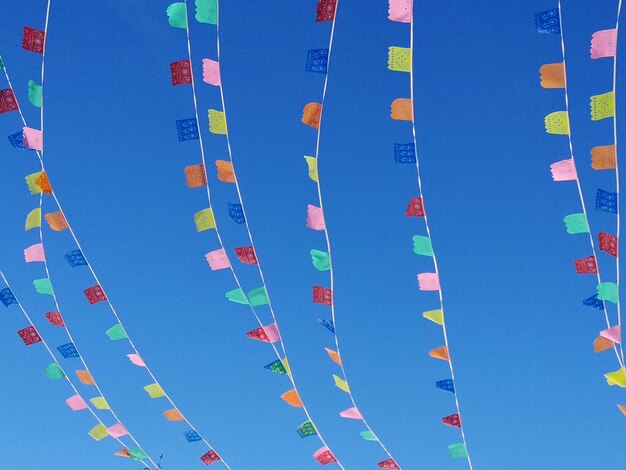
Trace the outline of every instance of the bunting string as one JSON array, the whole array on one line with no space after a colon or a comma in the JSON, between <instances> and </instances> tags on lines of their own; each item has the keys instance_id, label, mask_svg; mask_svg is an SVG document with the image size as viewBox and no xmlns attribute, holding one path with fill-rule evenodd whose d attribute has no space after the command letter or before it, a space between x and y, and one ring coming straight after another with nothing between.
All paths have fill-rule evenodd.
<instances>
[{"instance_id":1,"label":"bunting string","mask_svg":"<svg viewBox=\"0 0 626 470\"><path fill-rule=\"evenodd\" d=\"M212 269L228 268L237 286L231 297L227 294L228 299L240 303L247 304L260 327L247 335L251 337L269 343L278 360L278 368L289 380L293 388L281 397L289 404L302 409L311 428L305 433L301 433L302 426L297 430L302 437L316 434L326 452L333 454L298 391L293 372L289 365L285 344L279 329L277 317L274 312L257 251L254 244L243 200L236 175L232 156L233 154L229 135L227 129L227 117L221 77L219 73L221 57L219 21L219 2L214 1L215 10L209 20L203 22L216 25L217 62L212 64L218 68L206 82L219 87L222 107L222 121L218 128L209 110L210 128L212 133L225 134L229 158L227 172L220 180L235 183L240 204L241 220L247 230L253 261L248 264L256 264L262 284L262 292L263 302L256 305L268 304L273 324L266 327L256 310L254 302L246 298L243 287L236 270L228 258L217 220L213 213L212 197L207 170L207 164L202 131L199 127L194 139L198 139L202 163L200 183L205 188L210 214L210 223L208 227L214 230L220 249L206 255ZM191 85L196 125L199 121L199 109L193 70L192 48L189 25L188 0L182 4L172 4L168 9L170 25L174 27L185 28L187 39L187 58L190 76L189 80L184 82ZM184 5L185 13L185 21L181 22L176 19L176 5ZM197 9L196 19L200 21L201 10ZM276 346L276 342L280 345L282 356ZM341 462L335 461L343 469Z\"/></svg>"}]
</instances>

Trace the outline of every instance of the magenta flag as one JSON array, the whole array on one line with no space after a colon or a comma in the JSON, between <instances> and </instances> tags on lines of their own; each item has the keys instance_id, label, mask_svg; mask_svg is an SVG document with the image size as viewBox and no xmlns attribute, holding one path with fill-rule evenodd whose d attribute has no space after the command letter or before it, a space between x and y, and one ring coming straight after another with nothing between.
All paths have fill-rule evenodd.
<instances>
[{"instance_id":1,"label":"magenta flag","mask_svg":"<svg viewBox=\"0 0 626 470\"><path fill-rule=\"evenodd\" d=\"M221 82L220 69L219 62L208 59L203 59L203 82L216 86L221 86Z\"/></svg>"},{"instance_id":2,"label":"magenta flag","mask_svg":"<svg viewBox=\"0 0 626 470\"><path fill-rule=\"evenodd\" d=\"M218 270L228 268L231 266L230 262L226 253L224 249L219 249L208 253L205 255L206 259L210 266L211 270Z\"/></svg>"},{"instance_id":3,"label":"magenta flag","mask_svg":"<svg viewBox=\"0 0 626 470\"><path fill-rule=\"evenodd\" d=\"M307 212L307 227L308 227L314 230L324 230L326 229L324 217L322 209L318 207L312 205L308 205Z\"/></svg>"},{"instance_id":4,"label":"magenta flag","mask_svg":"<svg viewBox=\"0 0 626 470\"><path fill-rule=\"evenodd\" d=\"M45 256L43 246L40 242L37 244L33 245L24 250L24 255L26 263L33 262L45 262Z\"/></svg>"}]
</instances>

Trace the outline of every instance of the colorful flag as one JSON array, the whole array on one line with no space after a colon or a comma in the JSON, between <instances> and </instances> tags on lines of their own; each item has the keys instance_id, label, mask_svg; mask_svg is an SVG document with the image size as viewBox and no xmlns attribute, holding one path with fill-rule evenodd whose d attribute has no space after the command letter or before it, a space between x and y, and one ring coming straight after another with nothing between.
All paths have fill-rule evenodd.
<instances>
[{"instance_id":1,"label":"colorful flag","mask_svg":"<svg viewBox=\"0 0 626 470\"><path fill-rule=\"evenodd\" d=\"M42 86L38 85L32 79L28 83L28 98L32 105L36 107L41 108L42 104Z\"/></svg>"},{"instance_id":2,"label":"colorful flag","mask_svg":"<svg viewBox=\"0 0 626 470\"><path fill-rule=\"evenodd\" d=\"M33 285L37 293L47 295L53 295L53 291L51 283L49 279L48 278L44 278L42 279L38 279L33 281Z\"/></svg>"},{"instance_id":3,"label":"colorful flag","mask_svg":"<svg viewBox=\"0 0 626 470\"><path fill-rule=\"evenodd\" d=\"M299 408L303 408L303 405L301 400L298 394L295 390L296 389L292 389L288 391L281 395L281 399L282 399L288 404L293 407Z\"/></svg>"},{"instance_id":4,"label":"colorful flag","mask_svg":"<svg viewBox=\"0 0 626 470\"><path fill-rule=\"evenodd\" d=\"M87 262L80 249L79 249L68 252L64 256L68 262L71 267L87 266Z\"/></svg>"},{"instance_id":5,"label":"colorful flag","mask_svg":"<svg viewBox=\"0 0 626 470\"><path fill-rule=\"evenodd\" d=\"M561 33L560 25L560 21L559 8L541 12L535 14L535 19L537 31L540 33L559 34Z\"/></svg>"},{"instance_id":6,"label":"colorful flag","mask_svg":"<svg viewBox=\"0 0 626 470\"><path fill-rule=\"evenodd\" d=\"M621 326L617 325L604 330L600 331L600 336L609 340L614 343L621 344Z\"/></svg>"},{"instance_id":7,"label":"colorful flag","mask_svg":"<svg viewBox=\"0 0 626 470\"><path fill-rule=\"evenodd\" d=\"M319 322L325 327L333 334L335 334L334 324L332 320L329 320L318 318L318 322Z\"/></svg>"},{"instance_id":8,"label":"colorful flag","mask_svg":"<svg viewBox=\"0 0 626 470\"><path fill-rule=\"evenodd\" d=\"M123 436L128 435L128 432L121 423L118 423L108 428L107 429L107 433L113 438L118 438Z\"/></svg>"},{"instance_id":9,"label":"colorful flag","mask_svg":"<svg viewBox=\"0 0 626 470\"><path fill-rule=\"evenodd\" d=\"M178 135L178 139L180 142L199 139L199 131L197 121L195 118L188 118L190 119L176 120L177 131Z\"/></svg>"},{"instance_id":10,"label":"colorful flag","mask_svg":"<svg viewBox=\"0 0 626 470\"><path fill-rule=\"evenodd\" d=\"M174 3L167 7L166 13L168 17L168 21L171 27L186 29L187 27L187 12L185 3Z\"/></svg>"},{"instance_id":11,"label":"colorful flag","mask_svg":"<svg viewBox=\"0 0 626 470\"><path fill-rule=\"evenodd\" d=\"M88 406L81 396L77 394L76 394L66 400L65 403L72 411L79 411L88 408Z\"/></svg>"},{"instance_id":12,"label":"colorful flag","mask_svg":"<svg viewBox=\"0 0 626 470\"><path fill-rule=\"evenodd\" d=\"M312 262L315 268L320 271L326 271L330 270L330 260L329 253L320 250L312 249L310 252L312 258Z\"/></svg>"},{"instance_id":13,"label":"colorful flag","mask_svg":"<svg viewBox=\"0 0 626 470\"><path fill-rule=\"evenodd\" d=\"M10 289L11 288L5 288L0 291L0 301L7 307L12 304L18 304L18 302L14 295Z\"/></svg>"},{"instance_id":14,"label":"colorful flag","mask_svg":"<svg viewBox=\"0 0 626 470\"><path fill-rule=\"evenodd\" d=\"M363 418L361 414L357 408L355 407L351 407L339 413L340 417L346 418L349 419L353 419L362 420Z\"/></svg>"},{"instance_id":15,"label":"colorful flag","mask_svg":"<svg viewBox=\"0 0 626 470\"><path fill-rule=\"evenodd\" d=\"M45 367L44 372L49 379L53 380L57 380L65 377L65 375L60 366L55 362L54 362L52 363L51 363Z\"/></svg>"},{"instance_id":16,"label":"colorful flag","mask_svg":"<svg viewBox=\"0 0 626 470\"><path fill-rule=\"evenodd\" d=\"M12 89L6 89L0 90L0 115L8 112L13 111L18 109L18 104Z\"/></svg>"},{"instance_id":17,"label":"colorful flag","mask_svg":"<svg viewBox=\"0 0 626 470\"><path fill-rule=\"evenodd\" d=\"M334 21L335 15L336 10L337 0L318 0L316 10L317 10L316 17L316 22Z\"/></svg>"},{"instance_id":18,"label":"colorful flag","mask_svg":"<svg viewBox=\"0 0 626 470\"><path fill-rule=\"evenodd\" d=\"M209 465L213 463L221 460L220 456L213 450L210 450L200 457L201 461L207 465ZM196 0L197 2L203 0Z\"/></svg>"},{"instance_id":19,"label":"colorful flag","mask_svg":"<svg viewBox=\"0 0 626 470\"><path fill-rule=\"evenodd\" d=\"M319 182L317 163L317 158L309 156L304 157L307 163L309 174L309 178L315 182Z\"/></svg>"},{"instance_id":20,"label":"colorful flag","mask_svg":"<svg viewBox=\"0 0 626 470\"><path fill-rule=\"evenodd\" d=\"M203 187L207 185L206 173L204 163L198 163L200 164L190 165L184 168L184 171L186 179L186 183L188 187L193 188Z\"/></svg>"},{"instance_id":21,"label":"colorful flag","mask_svg":"<svg viewBox=\"0 0 626 470\"><path fill-rule=\"evenodd\" d=\"M190 443L200 441L202 440L202 437L194 430L188 430L183 433L183 434L188 442Z\"/></svg>"},{"instance_id":22,"label":"colorful flag","mask_svg":"<svg viewBox=\"0 0 626 470\"><path fill-rule=\"evenodd\" d=\"M250 303L249 302L246 296L242 290L241 288L238 288L233 290L229 291L225 294L226 299L232 302L246 305Z\"/></svg>"},{"instance_id":23,"label":"colorful flag","mask_svg":"<svg viewBox=\"0 0 626 470\"><path fill-rule=\"evenodd\" d=\"M610 213L617 214L618 194L613 192L608 192L598 188L596 198L596 210L598 210Z\"/></svg>"},{"instance_id":24,"label":"colorful flag","mask_svg":"<svg viewBox=\"0 0 626 470\"><path fill-rule=\"evenodd\" d=\"M584 213L577 213L565 216L563 220L566 226L567 233L572 234L589 233L589 226L586 217Z\"/></svg>"},{"instance_id":25,"label":"colorful flag","mask_svg":"<svg viewBox=\"0 0 626 470\"><path fill-rule=\"evenodd\" d=\"M308 204L307 209L307 220L306 224L308 228L315 230L321 231L326 229L324 216L323 211L320 207Z\"/></svg>"},{"instance_id":26,"label":"colorful flag","mask_svg":"<svg viewBox=\"0 0 626 470\"><path fill-rule=\"evenodd\" d=\"M558 63L552 63L541 66L540 71L541 87L548 89L560 89L565 88L565 67L563 61Z\"/></svg>"},{"instance_id":27,"label":"colorful flag","mask_svg":"<svg viewBox=\"0 0 626 470\"><path fill-rule=\"evenodd\" d=\"M602 94L591 96L590 100L591 114L591 120L596 121L616 116L615 115L615 95L613 91Z\"/></svg>"},{"instance_id":28,"label":"colorful flag","mask_svg":"<svg viewBox=\"0 0 626 470\"><path fill-rule=\"evenodd\" d=\"M443 325L444 322L443 311L439 309L435 310L433 310L427 311L423 313L423 317L439 325Z\"/></svg>"},{"instance_id":29,"label":"colorful flag","mask_svg":"<svg viewBox=\"0 0 626 470\"><path fill-rule=\"evenodd\" d=\"M56 211L58 212L49 213L44 216L51 230L56 231L63 231L68 229L69 227L64 215L61 211Z\"/></svg>"},{"instance_id":30,"label":"colorful flag","mask_svg":"<svg viewBox=\"0 0 626 470\"><path fill-rule=\"evenodd\" d=\"M203 59L203 82L216 86L221 86L221 82L220 67L219 62L208 59Z\"/></svg>"},{"instance_id":31,"label":"colorful flag","mask_svg":"<svg viewBox=\"0 0 626 470\"><path fill-rule=\"evenodd\" d=\"M391 118L394 120L409 121L413 121L413 101L409 98L397 98L392 102L391 107Z\"/></svg>"},{"instance_id":32,"label":"colorful flag","mask_svg":"<svg viewBox=\"0 0 626 470\"><path fill-rule=\"evenodd\" d=\"M448 446L448 448L451 458L455 459L460 458L467 458L468 456L466 445L463 443L459 443Z\"/></svg>"},{"instance_id":33,"label":"colorful flag","mask_svg":"<svg viewBox=\"0 0 626 470\"><path fill-rule=\"evenodd\" d=\"M22 48L39 54L43 54L45 46L45 32L28 27L24 27L23 29Z\"/></svg>"},{"instance_id":34,"label":"colorful flag","mask_svg":"<svg viewBox=\"0 0 626 470\"><path fill-rule=\"evenodd\" d=\"M208 113L209 121L209 131L214 134L223 135L227 135L226 119L225 112L212 109L209 109Z\"/></svg>"},{"instance_id":35,"label":"colorful flag","mask_svg":"<svg viewBox=\"0 0 626 470\"><path fill-rule=\"evenodd\" d=\"M422 197L413 197L409 202L405 215L408 217L424 217L425 215Z\"/></svg>"},{"instance_id":36,"label":"colorful flag","mask_svg":"<svg viewBox=\"0 0 626 470\"><path fill-rule=\"evenodd\" d=\"M203 23L217 25L218 21L218 0L196 0L196 13L195 17L198 22Z\"/></svg>"},{"instance_id":37,"label":"colorful flag","mask_svg":"<svg viewBox=\"0 0 626 470\"><path fill-rule=\"evenodd\" d=\"M143 367L147 367L143 360L140 356L139 354L128 354L127 356L131 362L133 364L137 366Z\"/></svg>"},{"instance_id":38,"label":"colorful flag","mask_svg":"<svg viewBox=\"0 0 626 470\"><path fill-rule=\"evenodd\" d=\"M76 370L75 372L81 383L85 385L96 385L95 381L89 371L85 370Z\"/></svg>"},{"instance_id":39,"label":"colorful flag","mask_svg":"<svg viewBox=\"0 0 626 470\"><path fill-rule=\"evenodd\" d=\"M450 415L443 418L442 419L443 424L453 427L460 428L462 427L461 422L460 415L457 413Z\"/></svg>"},{"instance_id":40,"label":"colorful flag","mask_svg":"<svg viewBox=\"0 0 626 470\"><path fill-rule=\"evenodd\" d=\"M219 181L230 183L235 183L236 179L234 170L232 162L228 161L220 160L216 160L215 162L217 169L217 176Z\"/></svg>"},{"instance_id":41,"label":"colorful flag","mask_svg":"<svg viewBox=\"0 0 626 470\"><path fill-rule=\"evenodd\" d=\"M109 339L114 341L116 340L127 339L128 337L126 332L121 324L117 323L111 327L107 330L106 329L106 334L109 338Z\"/></svg>"},{"instance_id":42,"label":"colorful flag","mask_svg":"<svg viewBox=\"0 0 626 470\"><path fill-rule=\"evenodd\" d=\"M33 245L24 250L24 255L26 263L33 262L45 262L46 260L44 251L43 244L40 243Z\"/></svg>"},{"instance_id":43,"label":"colorful flag","mask_svg":"<svg viewBox=\"0 0 626 470\"><path fill-rule=\"evenodd\" d=\"M324 348L327 353L332 361L336 363L337 365L341 367L342 365L341 359L339 353L335 351L328 348Z\"/></svg>"},{"instance_id":44,"label":"colorful flag","mask_svg":"<svg viewBox=\"0 0 626 470\"><path fill-rule=\"evenodd\" d=\"M332 292L330 289L320 286L313 286L312 292L313 296L313 303L322 304L322 305L331 306L333 303L333 297Z\"/></svg>"},{"instance_id":45,"label":"colorful flag","mask_svg":"<svg viewBox=\"0 0 626 470\"><path fill-rule=\"evenodd\" d=\"M107 429L105 425L101 423L99 423L99 424L92 428L88 433L94 440L99 441L103 439L108 436L108 434Z\"/></svg>"},{"instance_id":46,"label":"colorful flag","mask_svg":"<svg viewBox=\"0 0 626 470\"><path fill-rule=\"evenodd\" d=\"M414 235L413 238L413 251L415 254L432 257L433 253L432 244L430 238L427 236Z\"/></svg>"},{"instance_id":47,"label":"colorful flag","mask_svg":"<svg viewBox=\"0 0 626 470\"><path fill-rule=\"evenodd\" d=\"M41 227L41 208L36 208L29 212L26 219L25 226L25 230L27 231L33 228Z\"/></svg>"},{"instance_id":48,"label":"colorful flag","mask_svg":"<svg viewBox=\"0 0 626 470\"><path fill-rule=\"evenodd\" d=\"M43 132L40 130L27 127L23 127L23 142L26 147L30 149L41 151L43 150Z\"/></svg>"},{"instance_id":49,"label":"colorful flag","mask_svg":"<svg viewBox=\"0 0 626 470\"><path fill-rule=\"evenodd\" d=\"M328 56L329 49L309 49L307 52L307 59L305 69L308 72L313 72L327 74Z\"/></svg>"},{"instance_id":50,"label":"colorful flag","mask_svg":"<svg viewBox=\"0 0 626 470\"><path fill-rule=\"evenodd\" d=\"M444 379L446 380L441 380L436 382L436 387L439 389L453 393L455 393L454 383L452 379Z\"/></svg>"},{"instance_id":51,"label":"colorful flag","mask_svg":"<svg viewBox=\"0 0 626 470\"><path fill-rule=\"evenodd\" d=\"M256 307L269 304L268 296L265 287L260 287L249 291L247 297L249 302L252 307Z\"/></svg>"},{"instance_id":52,"label":"colorful flag","mask_svg":"<svg viewBox=\"0 0 626 470\"><path fill-rule=\"evenodd\" d=\"M166 396L164 391L158 383L154 383L144 387L144 390L148 393L150 397L154 399Z\"/></svg>"},{"instance_id":53,"label":"colorful flag","mask_svg":"<svg viewBox=\"0 0 626 470\"><path fill-rule=\"evenodd\" d=\"M393 71L406 72L410 72L412 67L412 51L410 48L390 46L388 50L388 69Z\"/></svg>"},{"instance_id":54,"label":"colorful flag","mask_svg":"<svg viewBox=\"0 0 626 470\"><path fill-rule=\"evenodd\" d=\"M72 342L70 342L59 346L56 348L63 357L67 359L68 358L76 358L80 357L80 356L75 346Z\"/></svg>"},{"instance_id":55,"label":"colorful flag","mask_svg":"<svg viewBox=\"0 0 626 470\"><path fill-rule=\"evenodd\" d=\"M413 20L413 0L389 0L388 14L388 18L393 21L397 22L406 23L411 23Z\"/></svg>"},{"instance_id":56,"label":"colorful flag","mask_svg":"<svg viewBox=\"0 0 626 470\"><path fill-rule=\"evenodd\" d=\"M601 231L598 235L599 245L599 249L606 252L611 255L615 257L617 256L618 248L618 241L616 236Z\"/></svg>"},{"instance_id":57,"label":"colorful flag","mask_svg":"<svg viewBox=\"0 0 626 470\"><path fill-rule=\"evenodd\" d=\"M557 182L562 181L573 181L577 180L577 173L575 164L574 159L570 159L564 160L551 164L550 167L552 175L553 180Z\"/></svg>"},{"instance_id":58,"label":"colorful flag","mask_svg":"<svg viewBox=\"0 0 626 470\"><path fill-rule=\"evenodd\" d=\"M377 464L379 468L392 469L400 469L400 468L394 460L390 458L382 461Z\"/></svg>"},{"instance_id":59,"label":"colorful flag","mask_svg":"<svg viewBox=\"0 0 626 470\"><path fill-rule=\"evenodd\" d=\"M96 409L103 410L110 410L110 407L108 403L105 398L101 397L96 397L89 400Z\"/></svg>"},{"instance_id":60,"label":"colorful flag","mask_svg":"<svg viewBox=\"0 0 626 470\"><path fill-rule=\"evenodd\" d=\"M618 287L616 283L610 282L603 282L597 285L597 293L598 299L608 301L617 304L619 300L618 297Z\"/></svg>"},{"instance_id":61,"label":"colorful flag","mask_svg":"<svg viewBox=\"0 0 626 470\"><path fill-rule=\"evenodd\" d=\"M617 29L609 29L595 32L592 34L590 56L591 54L591 59L596 59L608 57L615 57L617 45Z\"/></svg>"},{"instance_id":62,"label":"colorful flag","mask_svg":"<svg viewBox=\"0 0 626 470\"><path fill-rule=\"evenodd\" d=\"M175 86L183 84L191 84L193 80L191 69L191 64L190 60L186 59L170 63L170 67L171 75L172 86Z\"/></svg>"},{"instance_id":63,"label":"colorful flag","mask_svg":"<svg viewBox=\"0 0 626 470\"><path fill-rule=\"evenodd\" d=\"M569 135L570 131L569 119L567 111L557 111L547 115L544 120L546 132L550 134L561 135Z\"/></svg>"},{"instance_id":64,"label":"colorful flag","mask_svg":"<svg viewBox=\"0 0 626 470\"><path fill-rule=\"evenodd\" d=\"M163 416L168 420L174 422L182 421L185 419L184 418L182 414L179 410L174 408L174 409L167 410L163 412Z\"/></svg>"},{"instance_id":65,"label":"colorful flag","mask_svg":"<svg viewBox=\"0 0 626 470\"><path fill-rule=\"evenodd\" d=\"M252 265L257 265L258 261L256 257L255 251L253 246L245 246L241 247L235 248L235 252L237 257L242 263Z\"/></svg>"},{"instance_id":66,"label":"colorful flag","mask_svg":"<svg viewBox=\"0 0 626 470\"><path fill-rule=\"evenodd\" d=\"M417 161L415 145L414 143L408 143L404 144L396 143L394 145L394 158L396 163L403 164L415 164Z\"/></svg>"},{"instance_id":67,"label":"colorful flag","mask_svg":"<svg viewBox=\"0 0 626 470\"><path fill-rule=\"evenodd\" d=\"M596 170L616 169L616 154L615 145L605 145L603 146L597 146L591 149L592 161L592 168Z\"/></svg>"},{"instance_id":68,"label":"colorful flag","mask_svg":"<svg viewBox=\"0 0 626 470\"><path fill-rule=\"evenodd\" d=\"M212 271L229 268L231 265L227 255L224 249L222 248L210 252L205 255L205 257Z\"/></svg>"},{"instance_id":69,"label":"colorful flag","mask_svg":"<svg viewBox=\"0 0 626 470\"><path fill-rule=\"evenodd\" d=\"M342 379L336 375L333 375L334 382L336 386L337 387L343 391L349 394L350 393L350 389L348 384L346 380Z\"/></svg>"},{"instance_id":70,"label":"colorful flag","mask_svg":"<svg viewBox=\"0 0 626 470\"><path fill-rule=\"evenodd\" d=\"M595 274L598 272L597 267L595 256L589 256L584 258L578 259L574 261L574 265L577 273L580 274Z\"/></svg>"},{"instance_id":71,"label":"colorful flag","mask_svg":"<svg viewBox=\"0 0 626 470\"><path fill-rule=\"evenodd\" d=\"M88 288L83 291L87 299L90 304L94 304L108 300L101 286L99 285L95 285Z\"/></svg>"},{"instance_id":72,"label":"colorful flag","mask_svg":"<svg viewBox=\"0 0 626 470\"><path fill-rule=\"evenodd\" d=\"M197 232L200 232L215 228L216 226L213 212L212 208L208 208L200 211L194 214L194 221L196 228Z\"/></svg>"},{"instance_id":73,"label":"colorful flag","mask_svg":"<svg viewBox=\"0 0 626 470\"><path fill-rule=\"evenodd\" d=\"M239 203L228 203L228 212L230 217L238 224L245 224L246 222L244 214L242 205Z\"/></svg>"},{"instance_id":74,"label":"colorful flag","mask_svg":"<svg viewBox=\"0 0 626 470\"><path fill-rule=\"evenodd\" d=\"M438 275L435 273L421 273L417 275L417 278L419 286L419 290L426 291L436 291L440 289L440 285Z\"/></svg>"},{"instance_id":75,"label":"colorful flag","mask_svg":"<svg viewBox=\"0 0 626 470\"><path fill-rule=\"evenodd\" d=\"M20 330L17 333L20 337L24 343L27 346L41 342L42 340L40 336L33 325L28 327Z\"/></svg>"},{"instance_id":76,"label":"colorful flag","mask_svg":"<svg viewBox=\"0 0 626 470\"><path fill-rule=\"evenodd\" d=\"M326 465L331 463L338 462L330 450L325 446L319 449L313 454L313 458L318 461L322 465Z\"/></svg>"},{"instance_id":77,"label":"colorful flag","mask_svg":"<svg viewBox=\"0 0 626 470\"><path fill-rule=\"evenodd\" d=\"M312 422L310 421L306 421L298 427L297 432L300 436L302 438L317 434L317 432Z\"/></svg>"},{"instance_id":78,"label":"colorful flag","mask_svg":"<svg viewBox=\"0 0 626 470\"><path fill-rule=\"evenodd\" d=\"M257 340L262 342L273 343L280 341L280 335L277 327L275 323L271 324L267 325L248 332L246 334L249 338Z\"/></svg>"},{"instance_id":79,"label":"colorful flag","mask_svg":"<svg viewBox=\"0 0 626 470\"><path fill-rule=\"evenodd\" d=\"M438 359L446 361L449 361L449 357L448 350L447 346L442 346L432 350L429 352L429 356Z\"/></svg>"},{"instance_id":80,"label":"colorful flag","mask_svg":"<svg viewBox=\"0 0 626 470\"><path fill-rule=\"evenodd\" d=\"M56 311L53 311L45 313L45 317L47 318L49 322L52 326L56 326L65 327L65 325L62 317L60 313Z\"/></svg>"},{"instance_id":81,"label":"colorful flag","mask_svg":"<svg viewBox=\"0 0 626 470\"><path fill-rule=\"evenodd\" d=\"M303 114L301 122L315 129L319 129L320 122L322 109L322 105L320 103L312 102L305 105L303 109Z\"/></svg>"}]
</instances>

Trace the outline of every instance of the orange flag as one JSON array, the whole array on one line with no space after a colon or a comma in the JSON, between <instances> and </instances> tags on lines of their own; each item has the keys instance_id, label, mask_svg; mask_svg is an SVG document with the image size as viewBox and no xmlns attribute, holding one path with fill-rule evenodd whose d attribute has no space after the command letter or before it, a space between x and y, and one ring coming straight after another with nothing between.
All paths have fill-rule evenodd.
<instances>
[{"instance_id":1,"label":"orange flag","mask_svg":"<svg viewBox=\"0 0 626 470\"><path fill-rule=\"evenodd\" d=\"M441 347L437 348L430 351L429 354L431 357L443 360L448 361L449 359L448 349L446 345Z\"/></svg>"},{"instance_id":2,"label":"orange flag","mask_svg":"<svg viewBox=\"0 0 626 470\"><path fill-rule=\"evenodd\" d=\"M328 354L332 361L333 360L337 365L341 366L342 364L341 359L338 353L328 348L324 348Z\"/></svg>"},{"instance_id":3,"label":"orange flag","mask_svg":"<svg viewBox=\"0 0 626 470\"><path fill-rule=\"evenodd\" d=\"M184 419L183 416L178 409L171 409L164 412L163 411L163 416L170 421L181 421Z\"/></svg>"},{"instance_id":4,"label":"orange flag","mask_svg":"<svg viewBox=\"0 0 626 470\"><path fill-rule=\"evenodd\" d=\"M552 63L543 65L540 69L541 79L541 86L544 88L565 88L565 73L564 62L558 63Z\"/></svg>"},{"instance_id":5,"label":"orange flag","mask_svg":"<svg viewBox=\"0 0 626 470\"><path fill-rule=\"evenodd\" d=\"M231 162L222 160L216 160L216 164L218 173L217 175L219 180L223 182L232 183L236 182L233 166Z\"/></svg>"},{"instance_id":6,"label":"orange flag","mask_svg":"<svg viewBox=\"0 0 626 470\"><path fill-rule=\"evenodd\" d=\"M75 371L81 383L85 385L95 385L95 382L93 378L90 373L86 370L78 370L76 371Z\"/></svg>"},{"instance_id":7,"label":"orange flag","mask_svg":"<svg viewBox=\"0 0 626 470\"><path fill-rule=\"evenodd\" d=\"M65 218L62 212L58 211L51 213L45 214L45 218L48 224L52 230L56 231L60 231L67 230L69 227Z\"/></svg>"},{"instance_id":8,"label":"orange flag","mask_svg":"<svg viewBox=\"0 0 626 470\"><path fill-rule=\"evenodd\" d=\"M403 98L398 98L392 102L391 109L391 118L395 120L412 121L413 117L413 108L411 99Z\"/></svg>"},{"instance_id":9,"label":"orange flag","mask_svg":"<svg viewBox=\"0 0 626 470\"><path fill-rule=\"evenodd\" d=\"M617 406L620 411L626 416L626 406L618 404Z\"/></svg>"},{"instance_id":10,"label":"orange flag","mask_svg":"<svg viewBox=\"0 0 626 470\"><path fill-rule=\"evenodd\" d=\"M313 102L306 104L303 110L303 116L301 121L305 124L316 129L319 129L322 106L320 103Z\"/></svg>"},{"instance_id":11,"label":"orange flag","mask_svg":"<svg viewBox=\"0 0 626 470\"><path fill-rule=\"evenodd\" d=\"M594 340L593 346L595 354L612 348L613 346L613 342L605 337L599 336Z\"/></svg>"},{"instance_id":12,"label":"orange flag","mask_svg":"<svg viewBox=\"0 0 626 470\"><path fill-rule=\"evenodd\" d=\"M303 408L303 405L297 392L293 389L281 395L282 399L288 404L293 407L302 408Z\"/></svg>"},{"instance_id":13,"label":"orange flag","mask_svg":"<svg viewBox=\"0 0 626 470\"><path fill-rule=\"evenodd\" d=\"M592 148L591 152L592 158L592 168L596 170L612 169L616 168L615 145L606 145L604 146L599 146Z\"/></svg>"},{"instance_id":14,"label":"orange flag","mask_svg":"<svg viewBox=\"0 0 626 470\"><path fill-rule=\"evenodd\" d=\"M207 183L205 170L204 163L199 163L201 164L192 165L185 167L184 171L186 178L186 182L188 187L193 188L205 186Z\"/></svg>"}]
</instances>

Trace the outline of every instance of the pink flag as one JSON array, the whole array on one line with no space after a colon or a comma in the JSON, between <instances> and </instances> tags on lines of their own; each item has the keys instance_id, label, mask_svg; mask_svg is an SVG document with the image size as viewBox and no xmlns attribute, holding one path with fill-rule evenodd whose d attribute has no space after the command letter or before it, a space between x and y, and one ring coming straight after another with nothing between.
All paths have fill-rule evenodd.
<instances>
[{"instance_id":1,"label":"pink flag","mask_svg":"<svg viewBox=\"0 0 626 470\"><path fill-rule=\"evenodd\" d=\"M321 465L325 465L336 462L336 459L332 453L328 448L329 447L324 446L319 449L313 454L313 458L318 461Z\"/></svg>"},{"instance_id":2,"label":"pink flag","mask_svg":"<svg viewBox=\"0 0 626 470\"><path fill-rule=\"evenodd\" d=\"M340 416L344 418L353 419L362 419L362 415L356 407L352 407L350 408L345 410L341 412L340 411Z\"/></svg>"},{"instance_id":3,"label":"pink flag","mask_svg":"<svg viewBox=\"0 0 626 470\"><path fill-rule=\"evenodd\" d=\"M24 255L26 263L33 262L45 262L45 256L43 246L40 242L37 244L33 245L24 250Z\"/></svg>"},{"instance_id":4,"label":"pink flag","mask_svg":"<svg viewBox=\"0 0 626 470\"><path fill-rule=\"evenodd\" d=\"M614 57L616 52L617 36L615 29L610 29L608 30L604 30L593 33L591 43L591 58L595 59L607 57Z\"/></svg>"},{"instance_id":5,"label":"pink flag","mask_svg":"<svg viewBox=\"0 0 626 470\"><path fill-rule=\"evenodd\" d=\"M577 178L577 173L574 161L573 159L567 159L551 164L550 167L552 173L552 177L554 181L575 181Z\"/></svg>"},{"instance_id":6,"label":"pink flag","mask_svg":"<svg viewBox=\"0 0 626 470\"><path fill-rule=\"evenodd\" d=\"M228 257L224 249L219 249L208 253L205 255L206 259L210 266L211 270L218 270L231 267Z\"/></svg>"},{"instance_id":7,"label":"pink flag","mask_svg":"<svg viewBox=\"0 0 626 470\"><path fill-rule=\"evenodd\" d=\"M43 135L42 131L24 126L23 131L23 142L26 147L36 150L43 151Z\"/></svg>"},{"instance_id":8,"label":"pink flag","mask_svg":"<svg viewBox=\"0 0 626 470\"><path fill-rule=\"evenodd\" d=\"M65 401L66 405L69 407L74 411L79 411L87 408L87 405L80 395L76 394L69 398Z\"/></svg>"},{"instance_id":9,"label":"pink flag","mask_svg":"<svg viewBox=\"0 0 626 470\"><path fill-rule=\"evenodd\" d=\"M413 14L413 0L389 0L388 18L393 21L407 23L411 23Z\"/></svg>"},{"instance_id":10,"label":"pink flag","mask_svg":"<svg viewBox=\"0 0 626 470\"><path fill-rule=\"evenodd\" d=\"M422 273L417 275L417 279L419 284L419 290L428 291L436 291L440 289L440 285L438 275L435 273Z\"/></svg>"},{"instance_id":11,"label":"pink flag","mask_svg":"<svg viewBox=\"0 0 626 470\"><path fill-rule=\"evenodd\" d=\"M135 365L142 367L146 367L146 366L139 354L128 354L127 356L131 362Z\"/></svg>"},{"instance_id":12,"label":"pink flag","mask_svg":"<svg viewBox=\"0 0 626 470\"><path fill-rule=\"evenodd\" d=\"M308 205L307 212L307 227L308 227L314 230L325 230L326 227L323 212L321 208L312 205Z\"/></svg>"},{"instance_id":13,"label":"pink flag","mask_svg":"<svg viewBox=\"0 0 626 470\"><path fill-rule=\"evenodd\" d=\"M128 435L128 432L121 423L118 423L108 428L107 429L108 434L113 438L118 438L123 436Z\"/></svg>"},{"instance_id":14,"label":"pink flag","mask_svg":"<svg viewBox=\"0 0 626 470\"><path fill-rule=\"evenodd\" d=\"M221 86L220 67L219 62L208 59L203 59L203 81L212 85L217 86Z\"/></svg>"},{"instance_id":15,"label":"pink flag","mask_svg":"<svg viewBox=\"0 0 626 470\"><path fill-rule=\"evenodd\" d=\"M600 336L610 340L611 341L618 344L621 344L621 329L619 325L617 325L604 330L600 332Z\"/></svg>"}]
</instances>

